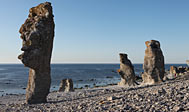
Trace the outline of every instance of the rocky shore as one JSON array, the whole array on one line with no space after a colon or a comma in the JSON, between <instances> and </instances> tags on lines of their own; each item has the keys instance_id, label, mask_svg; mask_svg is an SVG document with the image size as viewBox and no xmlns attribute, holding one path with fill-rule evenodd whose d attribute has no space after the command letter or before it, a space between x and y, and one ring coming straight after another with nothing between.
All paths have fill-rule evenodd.
<instances>
[{"instance_id":1,"label":"rocky shore","mask_svg":"<svg viewBox=\"0 0 189 112\"><path fill-rule=\"evenodd\" d=\"M103 87L88 89L75 90L75 92L52 92L48 95L47 99L48 103L34 104L25 104L25 95L8 95L0 97L0 104L1 112L40 112L61 112L63 111L67 112L76 111L99 112L106 111L106 112L127 111L134 112L132 111L140 112L147 111L149 112L156 111L154 112L163 111L177 112L182 111L189 111L189 73L180 76L173 80L168 80L159 84L153 85L134 86L129 88L117 86L117 85L113 86Z\"/></svg>"}]
</instances>

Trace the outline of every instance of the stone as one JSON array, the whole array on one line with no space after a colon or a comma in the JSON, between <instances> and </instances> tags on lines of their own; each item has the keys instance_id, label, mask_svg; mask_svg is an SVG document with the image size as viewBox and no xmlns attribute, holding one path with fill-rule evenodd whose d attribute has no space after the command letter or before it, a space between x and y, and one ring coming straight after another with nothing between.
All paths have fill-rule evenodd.
<instances>
[{"instance_id":1,"label":"stone","mask_svg":"<svg viewBox=\"0 0 189 112\"><path fill-rule=\"evenodd\" d=\"M180 112L185 110L181 107L177 105L176 106L175 105L173 109L175 112L179 112L180 110Z\"/></svg>"},{"instance_id":2,"label":"stone","mask_svg":"<svg viewBox=\"0 0 189 112\"><path fill-rule=\"evenodd\" d=\"M118 98L114 96L109 96L111 97L107 97L108 102L109 101L116 100Z\"/></svg>"},{"instance_id":3,"label":"stone","mask_svg":"<svg viewBox=\"0 0 189 112\"><path fill-rule=\"evenodd\" d=\"M21 35L22 36L20 36L23 41L22 47L21 50L25 52L18 56L18 57L26 67L29 67L29 77L26 92L26 103L28 104L43 103L47 102L46 98L49 92L51 83L51 77L50 75L51 69L50 65L52 52L54 36L54 26L55 28L53 16L52 7L50 2L46 2L38 5L39 6L34 7L29 10L29 15L25 22L21 27L19 31Z\"/></svg>"},{"instance_id":4,"label":"stone","mask_svg":"<svg viewBox=\"0 0 189 112\"><path fill-rule=\"evenodd\" d=\"M63 79L60 84L59 92L73 92L74 90L73 86L73 82L72 79Z\"/></svg>"},{"instance_id":5,"label":"stone","mask_svg":"<svg viewBox=\"0 0 189 112\"><path fill-rule=\"evenodd\" d=\"M180 66L177 68L179 73L183 73L186 72L186 67Z\"/></svg>"},{"instance_id":6,"label":"stone","mask_svg":"<svg viewBox=\"0 0 189 112\"><path fill-rule=\"evenodd\" d=\"M143 84L149 84L149 85L162 82L164 77L165 70L164 59L163 53L160 47L160 42L155 40L149 40L151 41L147 41L145 42L147 49L146 47L145 54L143 68L144 69L144 73L142 74Z\"/></svg>"},{"instance_id":7,"label":"stone","mask_svg":"<svg viewBox=\"0 0 189 112\"><path fill-rule=\"evenodd\" d=\"M120 86L135 86L137 84L136 81L135 73L134 71L134 67L129 59L128 60L127 54L122 53L118 54L120 55L120 69L117 70L119 75L121 76L121 81L117 84Z\"/></svg>"},{"instance_id":8,"label":"stone","mask_svg":"<svg viewBox=\"0 0 189 112\"><path fill-rule=\"evenodd\" d=\"M164 95L167 93L164 88L162 88L158 90L157 93L159 96Z\"/></svg>"},{"instance_id":9,"label":"stone","mask_svg":"<svg viewBox=\"0 0 189 112\"><path fill-rule=\"evenodd\" d=\"M179 73L179 72L177 68L178 67L172 66L170 66L169 74L167 76L168 79L172 79L176 78L176 77Z\"/></svg>"},{"instance_id":10,"label":"stone","mask_svg":"<svg viewBox=\"0 0 189 112\"><path fill-rule=\"evenodd\" d=\"M170 74L174 74L174 75L178 73L178 71L177 67L173 66L171 66L170 69Z\"/></svg>"},{"instance_id":11,"label":"stone","mask_svg":"<svg viewBox=\"0 0 189 112\"><path fill-rule=\"evenodd\" d=\"M180 75L183 75L187 73L187 69L189 69L187 67L179 66L180 67L171 66L170 69L170 74L174 75L175 77L175 78Z\"/></svg>"},{"instance_id":12,"label":"stone","mask_svg":"<svg viewBox=\"0 0 189 112\"><path fill-rule=\"evenodd\" d=\"M167 77L166 78L166 79L171 80L175 79L176 77L176 75L174 74L169 74L163 78Z\"/></svg>"},{"instance_id":13,"label":"stone","mask_svg":"<svg viewBox=\"0 0 189 112\"><path fill-rule=\"evenodd\" d=\"M185 67L185 71L188 72L189 72L189 67Z\"/></svg>"}]
</instances>

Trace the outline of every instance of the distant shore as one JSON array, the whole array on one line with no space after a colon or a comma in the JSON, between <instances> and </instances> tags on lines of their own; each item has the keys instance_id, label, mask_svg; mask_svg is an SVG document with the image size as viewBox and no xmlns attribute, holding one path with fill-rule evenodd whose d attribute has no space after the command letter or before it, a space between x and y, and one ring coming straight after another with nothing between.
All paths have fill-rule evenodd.
<instances>
[{"instance_id":1,"label":"distant shore","mask_svg":"<svg viewBox=\"0 0 189 112\"><path fill-rule=\"evenodd\" d=\"M25 95L8 95L0 97L0 107L3 112L16 111L23 111L21 112L29 111L33 112L34 111L54 111L58 112L65 111L86 111L90 112L97 111L111 111L111 112L124 110L125 111L135 111L139 112L146 111L152 111L156 110L161 111L169 111L173 112L182 111L189 111L189 73L185 73L187 74L182 75L173 80L168 80L159 84L155 85L147 86L149 85L138 86L126 88L127 87L120 87L116 85L112 86L94 88L90 89L79 89L74 92L65 93L61 92L51 92L48 96L48 103L40 104L33 104L31 105L25 104Z\"/></svg>"}]
</instances>

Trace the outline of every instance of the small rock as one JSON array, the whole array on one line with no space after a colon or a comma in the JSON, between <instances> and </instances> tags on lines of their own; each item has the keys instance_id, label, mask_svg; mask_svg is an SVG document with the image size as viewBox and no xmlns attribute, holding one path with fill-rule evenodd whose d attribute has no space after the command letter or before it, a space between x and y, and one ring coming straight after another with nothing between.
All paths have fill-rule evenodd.
<instances>
[{"instance_id":1,"label":"small rock","mask_svg":"<svg viewBox=\"0 0 189 112\"><path fill-rule=\"evenodd\" d=\"M90 85L85 85L86 88L90 87Z\"/></svg>"},{"instance_id":2,"label":"small rock","mask_svg":"<svg viewBox=\"0 0 189 112\"><path fill-rule=\"evenodd\" d=\"M105 78L114 78L112 76L108 76Z\"/></svg>"},{"instance_id":3,"label":"small rock","mask_svg":"<svg viewBox=\"0 0 189 112\"><path fill-rule=\"evenodd\" d=\"M173 110L176 112L183 111L185 110L181 107L177 105L175 106L174 106Z\"/></svg>"},{"instance_id":4,"label":"small rock","mask_svg":"<svg viewBox=\"0 0 189 112\"><path fill-rule=\"evenodd\" d=\"M95 79L90 79L90 81L95 81Z\"/></svg>"},{"instance_id":5,"label":"small rock","mask_svg":"<svg viewBox=\"0 0 189 112\"><path fill-rule=\"evenodd\" d=\"M162 89L158 90L157 94L161 96L161 95L165 95L166 93L165 89L161 88Z\"/></svg>"},{"instance_id":6,"label":"small rock","mask_svg":"<svg viewBox=\"0 0 189 112\"><path fill-rule=\"evenodd\" d=\"M82 109L82 105L81 107L79 104L78 109Z\"/></svg>"},{"instance_id":7,"label":"small rock","mask_svg":"<svg viewBox=\"0 0 189 112\"><path fill-rule=\"evenodd\" d=\"M180 95L180 93L177 97L182 100L184 97L184 95Z\"/></svg>"},{"instance_id":8,"label":"small rock","mask_svg":"<svg viewBox=\"0 0 189 112\"><path fill-rule=\"evenodd\" d=\"M106 99L109 101L111 101L117 99L117 97L113 96L111 96Z\"/></svg>"}]
</instances>

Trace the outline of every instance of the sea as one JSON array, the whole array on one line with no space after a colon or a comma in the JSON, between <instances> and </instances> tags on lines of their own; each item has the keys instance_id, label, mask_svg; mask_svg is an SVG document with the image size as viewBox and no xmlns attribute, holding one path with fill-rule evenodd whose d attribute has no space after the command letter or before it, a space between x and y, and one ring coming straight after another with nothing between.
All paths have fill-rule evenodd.
<instances>
[{"instance_id":1,"label":"sea","mask_svg":"<svg viewBox=\"0 0 189 112\"><path fill-rule=\"evenodd\" d=\"M120 80L120 75L117 74L117 69L119 69L119 64L51 64L51 81L52 79L51 86L51 91L58 91L61 80L66 78L70 78L72 79L74 84L74 88L91 88L95 86L104 86L118 83ZM25 94L28 79L29 69L22 64L0 64L0 95L15 94ZM143 64L134 64L135 74L139 76L140 76L141 72L143 72L142 65ZM165 68L167 70L172 66L188 66L185 64L167 64L166 63Z\"/></svg>"}]
</instances>

